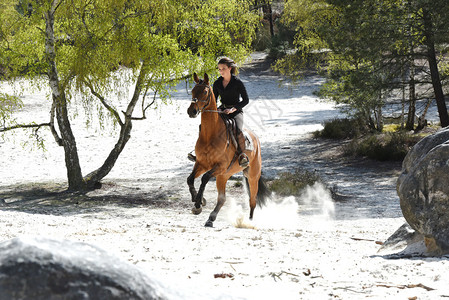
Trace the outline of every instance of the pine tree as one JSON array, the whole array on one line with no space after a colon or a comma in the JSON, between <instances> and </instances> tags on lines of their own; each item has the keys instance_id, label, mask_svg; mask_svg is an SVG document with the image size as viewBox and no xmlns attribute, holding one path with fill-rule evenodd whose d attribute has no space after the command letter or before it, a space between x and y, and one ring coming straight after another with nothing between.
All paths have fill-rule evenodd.
<instances>
[{"instance_id":1,"label":"pine tree","mask_svg":"<svg viewBox=\"0 0 449 300\"><path fill-rule=\"evenodd\" d=\"M348 103L359 113L369 119L373 116L378 119L380 110L392 91L409 86L410 104L408 126L413 125L415 94L415 85L431 81L442 127L449 126L449 121L443 93L444 79L440 70L445 66L444 58L449 40L444 20L449 16L449 3L445 1L410 0L406 1L392 0L379 1L375 0L322 0L318 1L300 0L291 0L285 5L286 20L298 25L297 53L278 62L278 68L287 74L298 75L297 67L313 58L326 73L328 80L321 94L342 103ZM427 69L417 67L424 58L428 63ZM371 122L378 130L381 123L377 120L378 125ZM423 70L419 75L414 72L419 69ZM425 74L427 70L430 77Z\"/></svg>"}]
</instances>

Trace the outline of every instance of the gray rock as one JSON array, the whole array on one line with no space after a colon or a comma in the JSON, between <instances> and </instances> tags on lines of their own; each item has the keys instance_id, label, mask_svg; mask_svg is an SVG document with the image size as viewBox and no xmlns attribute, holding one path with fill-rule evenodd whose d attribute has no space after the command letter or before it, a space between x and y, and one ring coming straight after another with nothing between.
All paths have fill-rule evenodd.
<instances>
[{"instance_id":1,"label":"gray rock","mask_svg":"<svg viewBox=\"0 0 449 300\"><path fill-rule=\"evenodd\" d=\"M383 254L388 254L383 258L400 258L427 256L427 250L424 241L424 236L411 228L409 224L405 223L398 229L384 242L382 246L378 251L378 253Z\"/></svg>"},{"instance_id":2,"label":"gray rock","mask_svg":"<svg viewBox=\"0 0 449 300\"><path fill-rule=\"evenodd\" d=\"M423 236L412 229L409 224L405 223L392 234L383 244L379 251L383 251L387 249L392 250L403 250L406 246L417 242L423 240Z\"/></svg>"},{"instance_id":3,"label":"gray rock","mask_svg":"<svg viewBox=\"0 0 449 300\"><path fill-rule=\"evenodd\" d=\"M159 284L142 273L133 265L123 262L94 246L84 243L65 240L61 241L44 238L16 238L0 243L0 299L31 299L35 300L84 299L166 299Z\"/></svg>"},{"instance_id":4,"label":"gray rock","mask_svg":"<svg viewBox=\"0 0 449 300\"><path fill-rule=\"evenodd\" d=\"M398 179L397 186L397 190L400 200L401 209L406 220L414 230L423 235L428 252L436 255L440 255L449 253L449 129L445 129L425 138L415 145L407 155L403 162L402 172Z\"/></svg>"}]
</instances>

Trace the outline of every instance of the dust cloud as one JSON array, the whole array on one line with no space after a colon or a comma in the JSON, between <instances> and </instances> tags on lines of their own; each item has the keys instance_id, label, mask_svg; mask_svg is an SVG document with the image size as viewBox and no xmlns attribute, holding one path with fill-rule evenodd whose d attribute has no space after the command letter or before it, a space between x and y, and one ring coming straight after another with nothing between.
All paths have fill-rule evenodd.
<instances>
[{"instance_id":1,"label":"dust cloud","mask_svg":"<svg viewBox=\"0 0 449 300\"><path fill-rule=\"evenodd\" d=\"M255 210L253 220L249 220L249 209L248 200L241 203L237 203L234 198L228 198L228 203L226 211L226 219L238 228L257 229L294 229L299 228L299 222L302 214L314 215L314 219L323 229L326 223L333 220L335 215L335 206L330 192L322 183L316 183L311 186L307 186L303 193L298 197L291 196L287 197L281 197L274 194L264 207L257 206Z\"/></svg>"}]
</instances>

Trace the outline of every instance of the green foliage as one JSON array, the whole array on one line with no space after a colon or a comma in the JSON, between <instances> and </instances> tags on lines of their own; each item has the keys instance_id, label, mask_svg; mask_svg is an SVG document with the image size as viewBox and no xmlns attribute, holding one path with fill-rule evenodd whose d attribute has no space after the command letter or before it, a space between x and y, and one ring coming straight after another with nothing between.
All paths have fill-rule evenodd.
<instances>
[{"instance_id":1,"label":"green foliage","mask_svg":"<svg viewBox=\"0 0 449 300\"><path fill-rule=\"evenodd\" d=\"M264 51L270 48L272 39L269 27L268 25L262 23L262 24L258 29L256 33L256 35L253 41L252 47L257 51Z\"/></svg>"},{"instance_id":2,"label":"green foliage","mask_svg":"<svg viewBox=\"0 0 449 300\"><path fill-rule=\"evenodd\" d=\"M269 25L263 22L262 25L259 29L258 34L259 43L255 47L256 49L259 48L258 50L268 50L268 54L271 59L280 59L286 55L292 49L294 41L295 35L294 29L281 22L277 19L274 25L276 29L273 36L271 36Z\"/></svg>"},{"instance_id":3,"label":"green foliage","mask_svg":"<svg viewBox=\"0 0 449 300\"><path fill-rule=\"evenodd\" d=\"M336 119L331 120L324 123L324 128L321 130L314 133L314 136L317 137L335 139L339 139L354 138L359 136L366 131L366 126L364 126L362 121L360 118L354 119L345 118L341 119L336 118Z\"/></svg>"},{"instance_id":4,"label":"green foliage","mask_svg":"<svg viewBox=\"0 0 449 300\"><path fill-rule=\"evenodd\" d=\"M7 127L11 125L12 125L13 120L12 116L13 112L23 107L23 104L20 98L3 93L0 92L0 129Z\"/></svg>"},{"instance_id":5,"label":"green foliage","mask_svg":"<svg viewBox=\"0 0 449 300\"><path fill-rule=\"evenodd\" d=\"M318 138L345 139L351 139L350 143L344 144L343 151L346 156L362 156L377 160L384 161L390 160L397 161L403 159L411 147L417 143L423 136L407 132L401 130L400 125L396 124L388 124L384 126L384 131L381 133L378 132L372 133L367 126L363 123L363 119L359 118L350 119L345 117L344 119L335 119L325 123L323 130L315 132L314 136Z\"/></svg>"},{"instance_id":6,"label":"green foliage","mask_svg":"<svg viewBox=\"0 0 449 300\"><path fill-rule=\"evenodd\" d=\"M293 172L283 172L279 174L279 177L271 182L270 187L271 190L279 195L284 196L291 196L289 195L299 196L304 189L308 186L312 186L315 182L321 182L319 175L315 172L304 170L297 169Z\"/></svg>"},{"instance_id":7,"label":"green foliage","mask_svg":"<svg viewBox=\"0 0 449 300\"><path fill-rule=\"evenodd\" d=\"M307 0L289 0L285 5L284 22L297 25L296 52L286 56L276 62L277 70L294 78L302 75L300 69L316 64L318 70L328 79L320 92L321 96L340 103L348 104L350 108L367 121L379 117L378 112L393 91L404 87L408 88L410 78L405 75L410 68L422 69L422 59L429 57L429 51L435 51L441 58L439 64L442 76L447 74L447 58L449 38L446 21L449 16L449 2L442 0L433 1L425 0L398 1L394 0L321 0L317 1ZM430 88L429 83L438 79L428 77L430 72L423 71L419 75L422 84L427 84L426 90ZM447 81L443 79L442 83L448 85ZM437 49L432 49L433 42Z\"/></svg>"},{"instance_id":8,"label":"green foliage","mask_svg":"<svg viewBox=\"0 0 449 300\"><path fill-rule=\"evenodd\" d=\"M285 40L282 36L278 35L276 35L271 39L271 43L269 49L269 57L272 59L279 59L285 56L291 48L291 46L288 40Z\"/></svg>"},{"instance_id":9,"label":"green foliage","mask_svg":"<svg viewBox=\"0 0 449 300\"><path fill-rule=\"evenodd\" d=\"M349 155L363 156L380 161L402 161L411 147L419 141L419 137L400 131L399 132L376 134L371 134L362 138L354 139L347 145L344 148L344 154Z\"/></svg>"},{"instance_id":10,"label":"green foliage","mask_svg":"<svg viewBox=\"0 0 449 300\"><path fill-rule=\"evenodd\" d=\"M339 18L336 10L324 0L315 1L313 0L292 0L285 3L283 19L284 24L295 27L297 34L294 43L296 51L279 59L276 63L275 69L297 80L302 74L301 69L314 65L318 66L324 59L328 59L333 53L326 51L329 47L326 41L320 35L320 30L326 26L333 26Z\"/></svg>"},{"instance_id":11,"label":"green foliage","mask_svg":"<svg viewBox=\"0 0 449 300\"><path fill-rule=\"evenodd\" d=\"M204 1L182 0L159 0L151 1L137 0L127 1L105 0L75 0L73 1L57 1L58 5L55 16L56 54L57 69L61 84L68 97L82 100L90 116L107 116L110 112L106 110L97 115L91 110L102 109L102 105L94 105L97 99L91 95L91 87L110 102L113 95L121 97L117 103L110 103L114 108L129 97L127 92L117 93L117 89L123 91L136 82L145 61L145 90L155 92L163 99L169 97L170 90L180 78L195 71L200 73L216 69L216 57L222 55L232 56L236 61L242 61L248 52L258 20L256 15L249 9L249 0L208 0ZM31 78L47 73L48 66L45 48L45 25L43 17L52 1L48 1L45 5L36 0L21 0L17 6L15 1L6 1L0 8L0 66L8 66L11 70L10 76L27 76ZM124 68L130 72L117 72ZM79 94L83 96L76 98L72 97Z\"/></svg>"}]
</instances>

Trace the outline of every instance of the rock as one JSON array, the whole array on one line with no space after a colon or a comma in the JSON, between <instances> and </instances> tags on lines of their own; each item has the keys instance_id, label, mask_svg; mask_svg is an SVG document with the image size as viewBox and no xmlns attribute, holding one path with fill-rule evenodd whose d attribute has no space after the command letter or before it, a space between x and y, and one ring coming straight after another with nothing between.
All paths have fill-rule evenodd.
<instances>
[{"instance_id":1,"label":"rock","mask_svg":"<svg viewBox=\"0 0 449 300\"><path fill-rule=\"evenodd\" d=\"M0 243L0 299L32 299L36 300L79 299L167 299L162 291L162 287L132 265L121 261L98 248L89 244L64 240L60 241L44 238L16 238Z\"/></svg>"},{"instance_id":2,"label":"rock","mask_svg":"<svg viewBox=\"0 0 449 300\"><path fill-rule=\"evenodd\" d=\"M400 258L426 255L427 252L424 241L424 236L411 228L409 224L405 223L398 229L384 242L382 246L378 251L378 253L385 254L390 254L385 258Z\"/></svg>"},{"instance_id":3,"label":"rock","mask_svg":"<svg viewBox=\"0 0 449 300\"><path fill-rule=\"evenodd\" d=\"M401 209L406 220L414 230L423 235L429 254L437 255L441 255L449 253L449 129L444 129L423 139L412 148L403 161L402 172L398 179L397 186L397 190L400 200Z\"/></svg>"},{"instance_id":4,"label":"rock","mask_svg":"<svg viewBox=\"0 0 449 300\"><path fill-rule=\"evenodd\" d=\"M390 236L382 245L379 251L384 251L385 249L394 250L403 250L407 245L412 244L419 241L423 241L423 236L412 229L409 224L405 223Z\"/></svg>"}]
</instances>

